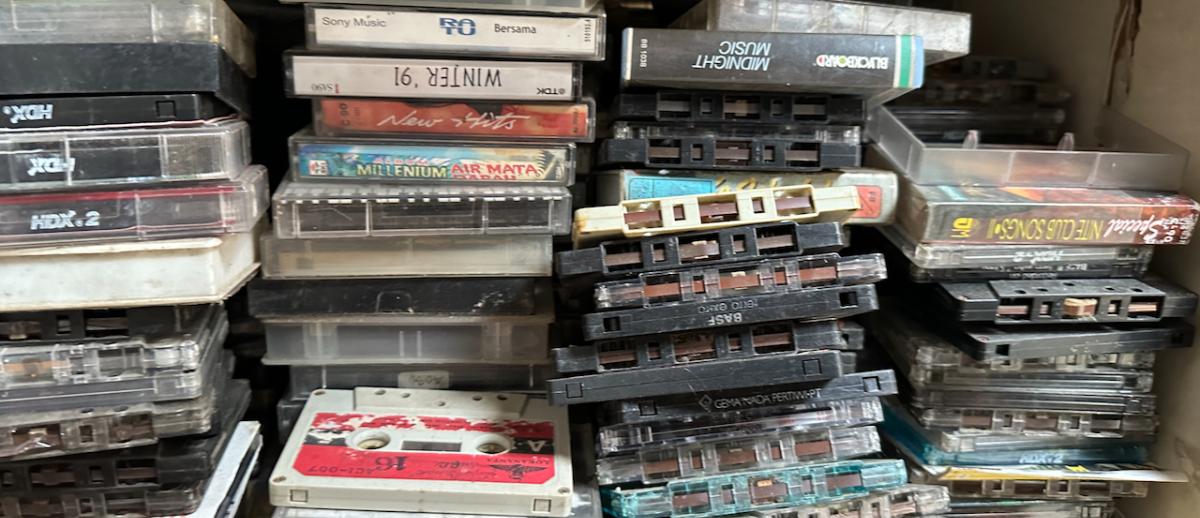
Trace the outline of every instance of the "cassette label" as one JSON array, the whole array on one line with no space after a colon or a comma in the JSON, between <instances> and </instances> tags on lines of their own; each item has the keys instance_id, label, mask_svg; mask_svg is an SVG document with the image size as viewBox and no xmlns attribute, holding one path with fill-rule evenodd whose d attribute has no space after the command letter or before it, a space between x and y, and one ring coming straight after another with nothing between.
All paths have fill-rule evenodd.
<instances>
[{"instance_id":1,"label":"cassette label","mask_svg":"<svg viewBox=\"0 0 1200 518\"><path fill-rule=\"evenodd\" d=\"M591 60L602 56L603 26L601 18L589 16L563 17L432 10L397 7L384 9L308 7L311 48L336 48L418 50L427 53L459 53L530 57L550 57Z\"/></svg>"},{"instance_id":2,"label":"cassette label","mask_svg":"<svg viewBox=\"0 0 1200 518\"><path fill-rule=\"evenodd\" d=\"M549 139L571 141L591 141L594 133L594 106L590 103L442 103L390 100L356 99L314 99L314 114L315 128L319 134L363 134L430 137L472 137L530 139Z\"/></svg>"},{"instance_id":3,"label":"cassette label","mask_svg":"<svg viewBox=\"0 0 1200 518\"><path fill-rule=\"evenodd\" d=\"M284 57L289 65L289 93L299 96L395 97L429 99L542 101L570 101L578 98L580 66L574 63L410 59L404 58L341 57L292 54Z\"/></svg>"}]
</instances>

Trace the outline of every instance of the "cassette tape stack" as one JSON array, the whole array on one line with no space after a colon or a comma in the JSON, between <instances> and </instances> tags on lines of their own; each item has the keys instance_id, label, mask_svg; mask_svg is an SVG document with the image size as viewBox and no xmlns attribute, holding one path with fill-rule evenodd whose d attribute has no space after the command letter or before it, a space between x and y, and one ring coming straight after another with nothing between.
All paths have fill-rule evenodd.
<instances>
[{"instance_id":1,"label":"cassette tape stack","mask_svg":"<svg viewBox=\"0 0 1200 518\"><path fill-rule=\"evenodd\" d=\"M214 515L235 505L256 461L261 440L256 423L239 423L251 397L245 381L231 379L233 363L223 347L230 325L222 302L257 272L256 233L267 207L267 171L249 163L249 130L240 117L247 107L247 82L254 72L252 35L221 0L104 0L38 1L1 0L0 9L0 181L0 515L6 517Z\"/></svg>"},{"instance_id":2,"label":"cassette tape stack","mask_svg":"<svg viewBox=\"0 0 1200 518\"><path fill-rule=\"evenodd\" d=\"M1179 147L1112 112L1102 113L1098 142L1076 144L1074 134L1064 133L1056 146L1042 146L1036 134L1012 135L982 143L995 120L971 119L966 136L953 144L904 112L880 108L868 122L869 159L902 174L897 224L881 228L896 270L908 270L908 278L868 321L868 338L892 359L900 376L900 396L884 400L883 438L908 460L911 480L946 486L951 493L950 516L1067 518L1114 516L1116 498L1145 497L1152 482L1187 482L1184 474L1161 471L1144 463L1158 425L1152 372L1159 350L1191 346L1193 328L1182 321L1196 312L1196 294L1146 273L1154 246L1184 245L1191 239L1200 205L1178 193L1187 156ZM1036 113L1046 100L1062 101L1061 90L1047 82L1044 68L1019 60L968 58L920 103L973 102L1019 117ZM962 121L928 119L949 133Z\"/></svg>"},{"instance_id":3,"label":"cassette tape stack","mask_svg":"<svg viewBox=\"0 0 1200 518\"><path fill-rule=\"evenodd\" d=\"M264 278L250 285L250 311L266 325L267 364L290 367L290 392L279 404L280 429L287 444L271 482L271 500L279 517L339 517L410 512L558 516L599 514L596 489L573 484L566 412L545 402L544 381L553 372L549 354L554 305L551 281L554 237L569 235L578 144L594 140L595 103L582 95L582 65L605 58L606 12L596 0L505 0L485 2L363 0L304 4L308 47L285 55L288 94L312 99L313 126L290 137L292 171L272 197L274 234L263 239Z\"/></svg>"}]
</instances>

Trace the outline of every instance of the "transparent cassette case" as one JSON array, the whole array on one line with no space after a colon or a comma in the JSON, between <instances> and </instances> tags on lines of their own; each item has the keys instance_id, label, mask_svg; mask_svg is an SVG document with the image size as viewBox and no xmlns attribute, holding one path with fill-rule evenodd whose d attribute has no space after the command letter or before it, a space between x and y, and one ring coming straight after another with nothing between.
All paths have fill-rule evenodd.
<instances>
[{"instance_id":1,"label":"transparent cassette case","mask_svg":"<svg viewBox=\"0 0 1200 518\"><path fill-rule=\"evenodd\" d=\"M122 487L72 490L64 493L52 490L41 493L14 496L0 495L0 506L5 509L7 518L10 510L16 514L10 515L16 518L65 517L79 518L87 516L167 516L188 513L199 507L208 481L202 481L167 487L134 484Z\"/></svg>"},{"instance_id":2,"label":"transparent cassette case","mask_svg":"<svg viewBox=\"0 0 1200 518\"><path fill-rule=\"evenodd\" d=\"M10 133L0 133L0 191L54 190L89 187L149 186L186 181L232 179L240 176L250 163L250 131L246 122L235 120L175 128L91 129L78 128L62 131L51 128L45 131Z\"/></svg>"},{"instance_id":3,"label":"transparent cassette case","mask_svg":"<svg viewBox=\"0 0 1200 518\"><path fill-rule=\"evenodd\" d=\"M206 384L216 372L229 325L221 306L209 306L207 310L189 322L184 333L158 337L136 336L117 339L72 341L43 345L29 345L19 342L0 342L0 411L25 412L62 409L100 401L112 404L176 400L200 397Z\"/></svg>"},{"instance_id":4,"label":"transparent cassette case","mask_svg":"<svg viewBox=\"0 0 1200 518\"><path fill-rule=\"evenodd\" d=\"M1035 437L1050 439L1057 437L1067 437L1075 439L1129 439L1135 442L1142 442L1153 435L1157 429L1158 419L1156 415L1123 415L1099 413L1025 410L1002 410L954 407L942 407L929 409L913 408L914 413L920 423L927 428L954 432Z\"/></svg>"},{"instance_id":5,"label":"transparent cassette case","mask_svg":"<svg viewBox=\"0 0 1200 518\"><path fill-rule=\"evenodd\" d=\"M392 140L376 138L332 137L315 137L310 130L303 130L289 138L292 162L292 178L296 181L336 181L346 183L444 184L456 187L468 187L474 184L531 185L567 186L574 182L576 162L575 144L535 144L457 141L449 142L422 140Z\"/></svg>"},{"instance_id":6,"label":"transparent cassette case","mask_svg":"<svg viewBox=\"0 0 1200 518\"><path fill-rule=\"evenodd\" d=\"M335 509L325 509L290 507L276 507L270 518L501 518L503 515L487 514L463 514L420 512L381 511L366 511ZM576 482L572 496L570 518L602 518L601 508L600 495L595 483L587 484Z\"/></svg>"},{"instance_id":7,"label":"transparent cassette case","mask_svg":"<svg viewBox=\"0 0 1200 518\"><path fill-rule=\"evenodd\" d=\"M253 35L223 0L2 0L0 6L0 45L28 45L98 43L190 43L217 44L253 77L255 69L255 48Z\"/></svg>"},{"instance_id":8,"label":"transparent cassette case","mask_svg":"<svg viewBox=\"0 0 1200 518\"><path fill-rule=\"evenodd\" d=\"M218 237L123 243L62 246L0 251L0 311L6 312L218 303L229 297L254 275L258 268L256 253L257 231Z\"/></svg>"},{"instance_id":9,"label":"transparent cassette case","mask_svg":"<svg viewBox=\"0 0 1200 518\"><path fill-rule=\"evenodd\" d=\"M1179 146L1111 110L1101 112L1100 140L1086 149L1076 149L1075 136L1069 133L1055 146L1020 146L986 145L979 143L977 135L970 135L960 144L940 144L924 142L886 108L880 108L869 118L865 133L881 156L900 173L919 185L1023 186L1176 191L1180 188L1188 152Z\"/></svg>"},{"instance_id":10,"label":"transparent cassette case","mask_svg":"<svg viewBox=\"0 0 1200 518\"><path fill-rule=\"evenodd\" d=\"M350 389L360 386L392 388L427 388L461 390L544 391L544 381L554 373L548 365L533 365L472 364L391 364L290 366L290 393L293 398L307 398L312 391L320 389Z\"/></svg>"},{"instance_id":11,"label":"transparent cassette case","mask_svg":"<svg viewBox=\"0 0 1200 518\"><path fill-rule=\"evenodd\" d=\"M11 195L0 197L0 246L18 247L60 243L77 243L94 241L123 241L194 237L249 232L261 218L267 207L267 171L262 166L250 166L234 179L183 186L125 190Z\"/></svg>"},{"instance_id":12,"label":"transparent cassette case","mask_svg":"<svg viewBox=\"0 0 1200 518\"><path fill-rule=\"evenodd\" d=\"M409 185L402 186L314 184L285 181L273 196L274 229L277 238L375 237L434 235L567 234L571 225L571 195L565 188L542 186L482 186L464 187L440 185L431 186Z\"/></svg>"},{"instance_id":13,"label":"transparent cassette case","mask_svg":"<svg viewBox=\"0 0 1200 518\"><path fill-rule=\"evenodd\" d=\"M897 518L924 516L942 516L950 512L950 500L948 490L941 486L909 484L890 489L872 491L868 496L815 506L797 507L758 511L739 516L747 518Z\"/></svg>"},{"instance_id":14,"label":"transparent cassette case","mask_svg":"<svg viewBox=\"0 0 1200 518\"><path fill-rule=\"evenodd\" d=\"M925 45L926 64L932 64L963 56L970 52L971 14L958 12L874 4L865 2L837 0L752 0L737 2L714 0L703 0L673 23L673 27L704 30L886 35L897 34L913 34L921 36Z\"/></svg>"},{"instance_id":15,"label":"transparent cassette case","mask_svg":"<svg viewBox=\"0 0 1200 518\"><path fill-rule=\"evenodd\" d=\"M422 0L374 0L373 5L392 6L419 6L455 9L492 9L504 11L583 13L591 12L600 3L596 0ZM361 4L363 0L324 0L320 3L333 4ZM311 3L306 0L282 0L282 3Z\"/></svg>"},{"instance_id":16,"label":"transparent cassette case","mask_svg":"<svg viewBox=\"0 0 1200 518\"><path fill-rule=\"evenodd\" d=\"M267 344L265 363L273 365L324 365L480 363L517 365L548 364L549 328L554 319L551 294L545 292L534 315L524 316L493 316L356 314L327 317L264 318Z\"/></svg>"},{"instance_id":17,"label":"transparent cassette case","mask_svg":"<svg viewBox=\"0 0 1200 518\"><path fill-rule=\"evenodd\" d=\"M858 496L866 496L870 491L885 489L905 484L908 478L902 460L869 460L865 461L850 461L766 470L758 470L735 474L676 480L664 486L633 489L616 488L604 491L612 515L621 518L685 517L704 518L797 505L818 505Z\"/></svg>"},{"instance_id":18,"label":"transparent cassette case","mask_svg":"<svg viewBox=\"0 0 1200 518\"><path fill-rule=\"evenodd\" d=\"M1078 502L1062 501L1058 502L1039 500L1002 500L998 499L966 500L959 499L952 504L949 511L945 516L949 518L1125 518L1111 502Z\"/></svg>"},{"instance_id":19,"label":"transparent cassette case","mask_svg":"<svg viewBox=\"0 0 1200 518\"><path fill-rule=\"evenodd\" d=\"M484 10L451 10L415 7L317 6L308 3L306 7L307 50L320 50L462 56L567 60L572 61L603 61L605 48L605 13L600 7L590 13L570 16L541 13L502 13Z\"/></svg>"},{"instance_id":20,"label":"transparent cassette case","mask_svg":"<svg viewBox=\"0 0 1200 518\"><path fill-rule=\"evenodd\" d=\"M263 277L270 279L282 279L390 277L426 277L430 276L477 277L514 276L547 277L552 274L552 237L548 235L511 235L455 236L429 235L423 236L348 238L282 239L264 235L261 241L263 258Z\"/></svg>"},{"instance_id":21,"label":"transparent cassette case","mask_svg":"<svg viewBox=\"0 0 1200 518\"><path fill-rule=\"evenodd\" d=\"M1103 264L1127 266L1145 271L1153 255L1154 246L1148 245L1088 246L1056 245L953 244L949 243L919 243L897 226L880 227L880 231L917 267L930 270L966 268L1023 267L1032 269L1073 270L1086 269L1089 264Z\"/></svg>"}]
</instances>

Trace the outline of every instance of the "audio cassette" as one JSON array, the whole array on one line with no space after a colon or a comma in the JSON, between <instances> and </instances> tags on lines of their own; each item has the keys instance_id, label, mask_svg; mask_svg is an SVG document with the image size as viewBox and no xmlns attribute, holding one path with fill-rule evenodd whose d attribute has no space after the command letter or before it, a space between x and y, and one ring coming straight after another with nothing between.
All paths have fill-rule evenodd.
<instances>
[{"instance_id":1,"label":"audio cassette","mask_svg":"<svg viewBox=\"0 0 1200 518\"><path fill-rule=\"evenodd\" d=\"M610 137L601 141L597 159L600 166L628 166L652 168L773 170L792 172L813 172L829 169L861 166L861 142L860 128L855 126L824 126L792 125L759 129L755 126L697 126L676 124L634 123L619 121L613 124Z\"/></svg>"},{"instance_id":2,"label":"audio cassette","mask_svg":"<svg viewBox=\"0 0 1200 518\"><path fill-rule=\"evenodd\" d=\"M1158 418L1154 415L1124 415L1104 413L1059 411L1019 410L1003 410L980 408L964 408L948 407L923 409L914 407L913 412L922 425L929 428L970 433L984 433L1002 435L1025 435L1047 439L1058 436L1093 439L1132 439L1140 443L1157 432Z\"/></svg>"},{"instance_id":3,"label":"audio cassette","mask_svg":"<svg viewBox=\"0 0 1200 518\"><path fill-rule=\"evenodd\" d=\"M683 90L664 90L651 93L621 93L617 97L612 109L615 120L635 120L656 122L683 123L763 124L768 125L803 124L860 126L867 120L863 99L850 96L811 94L788 94Z\"/></svg>"},{"instance_id":4,"label":"audio cassette","mask_svg":"<svg viewBox=\"0 0 1200 518\"><path fill-rule=\"evenodd\" d=\"M893 488L873 491L867 496L849 499L822 505L763 510L753 513L754 517L763 518L897 518L935 516L943 516L950 511L950 498L947 488L940 486L909 484Z\"/></svg>"},{"instance_id":5,"label":"audio cassette","mask_svg":"<svg viewBox=\"0 0 1200 518\"><path fill-rule=\"evenodd\" d=\"M468 101L426 101L383 99L318 98L313 100L313 127L318 136L404 137L438 139L491 139L521 141L592 142L595 136L595 101L587 97L580 102L563 103Z\"/></svg>"},{"instance_id":6,"label":"audio cassette","mask_svg":"<svg viewBox=\"0 0 1200 518\"><path fill-rule=\"evenodd\" d=\"M975 283L939 283L935 285L935 299L950 317L963 322L984 322L1003 325L1158 322L1163 319L1189 317L1196 311L1197 295L1184 288L1156 278L1142 279L1105 279L994 281Z\"/></svg>"},{"instance_id":7,"label":"audio cassette","mask_svg":"<svg viewBox=\"0 0 1200 518\"><path fill-rule=\"evenodd\" d=\"M387 364L303 365L293 366L288 369L291 398L307 398L313 391L321 389L351 389L361 386L389 388L408 388L491 391L545 392L545 380L553 375L553 369L543 364L514 365L494 364L462 363L458 364Z\"/></svg>"},{"instance_id":8,"label":"audio cassette","mask_svg":"<svg viewBox=\"0 0 1200 518\"><path fill-rule=\"evenodd\" d=\"M1149 326L1136 327L1093 324L1067 327L1055 326L1017 327L1007 326L1003 328L983 325L964 326L961 333L951 337L954 344L975 359L985 361L1010 361L1076 355L1147 353L1172 348L1191 347L1194 331L1191 325L1176 320Z\"/></svg>"},{"instance_id":9,"label":"audio cassette","mask_svg":"<svg viewBox=\"0 0 1200 518\"><path fill-rule=\"evenodd\" d=\"M538 294L549 290L549 282L529 277L455 278L426 277L401 279L376 278L360 279L304 279L282 280L255 279L248 286L248 312L256 317L311 315L364 314L404 314L529 315L535 313Z\"/></svg>"},{"instance_id":10,"label":"audio cassette","mask_svg":"<svg viewBox=\"0 0 1200 518\"><path fill-rule=\"evenodd\" d=\"M0 131L22 131L36 129L71 127L154 124L159 123L207 120L230 115L232 110L208 94L161 94L111 95L8 99L0 102Z\"/></svg>"},{"instance_id":11,"label":"audio cassette","mask_svg":"<svg viewBox=\"0 0 1200 518\"><path fill-rule=\"evenodd\" d=\"M271 518L497 518L502 515L492 514L460 514L425 512L369 511L346 510L340 509L324 509L293 507L276 507ZM576 482L569 518L601 518L602 514L599 491L597 485L593 482L588 483Z\"/></svg>"},{"instance_id":12,"label":"audio cassette","mask_svg":"<svg viewBox=\"0 0 1200 518\"><path fill-rule=\"evenodd\" d=\"M549 277L552 272L552 235L476 235L470 236L430 235L352 238L279 238L269 235L262 237L263 277L267 279L312 279L438 277Z\"/></svg>"},{"instance_id":13,"label":"audio cassette","mask_svg":"<svg viewBox=\"0 0 1200 518\"><path fill-rule=\"evenodd\" d=\"M944 485L949 488L951 499L990 499L1101 501L1110 501L1115 498L1145 498L1151 483L1187 483L1189 478L1183 473L1159 470L1149 466L1133 464L1100 464L1063 466L1045 465L1005 466L931 466L915 463L908 470L913 483Z\"/></svg>"}]
</instances>

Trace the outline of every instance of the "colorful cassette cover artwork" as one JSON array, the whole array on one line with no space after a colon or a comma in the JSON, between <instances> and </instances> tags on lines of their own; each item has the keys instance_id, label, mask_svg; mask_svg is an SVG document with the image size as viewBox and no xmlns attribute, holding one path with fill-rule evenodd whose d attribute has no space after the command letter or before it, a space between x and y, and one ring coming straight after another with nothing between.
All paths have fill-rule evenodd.
<instances>
[{"instance_id":1,"label":"colorful cassette cover artwork","mask_svg":"<svg viewBox=\"0 0 1200 518\"><path fill-rule=\"evenodd\" d=\"M353 100L321 99L317 104L319 112L315 118L323 131L335 134L350 133L366 134L373 133L420 136L458 137L550 138L568 141L587 141L592 139L591 105L586 103L563 103L555 104L480 102L460 103L414 102L383 100Z\"/></svg>"},{"instance_id":2,"label":"colorful cassette cover artwork","mask_svg":"<svg viewBox=\"0 0 1200 518\"><path fill-rule=\"evenodd\" d=\"M336 178L341 179L377 179L440 181L507 182L566 182L573 165L572 149L568 147L466 146L433 145L425 143L404 143L373 145L318 143L303 143L296 146L297 174L300 179Z\"/></svg>"}]
</instances>

